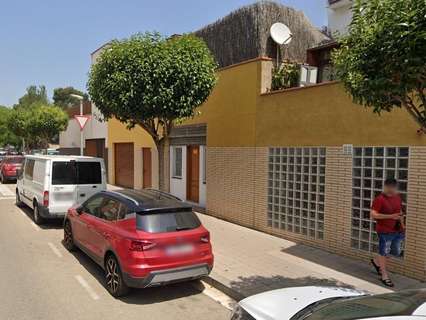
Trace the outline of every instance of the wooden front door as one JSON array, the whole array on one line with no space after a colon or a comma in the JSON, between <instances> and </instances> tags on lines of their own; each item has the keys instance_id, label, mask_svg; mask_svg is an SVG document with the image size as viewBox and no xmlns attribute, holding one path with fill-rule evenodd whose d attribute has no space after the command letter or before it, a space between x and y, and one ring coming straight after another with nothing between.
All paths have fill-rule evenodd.
<instances>
[{"instance_id":1,"label":"wooden front door","mask_svg":"<svg viewBox=\"0 0 426 320\"><path fill-rule=\"evenodd\" d=\"M134 188L134 148L133 143L114 143L115 151L115 184L119 186L130 188Z\"/></svg>"},{"instance_id":2,"label":"wooden front door","mask_svg":"<svg viewBox=\"0 0 426 320\"><path fill-rule=\"evenodd\" d=\"M142 167L143 173L143 188L151 188L152 186L152 167L151 148L142 148L142 155L143 165L142 163L143 169Z\"/></svg>"},{"instance_id":3,"label":"wooden front door","mask_svg":"<svg viewBox=\"0 0 426 320\"><path fill-rule=\"evenodd\" d=\"M187 151L187 200L197 203L199 202L199 178L200 180L199 174L200 170L199 169L199 146L188 146Z\"/></svg>"}]
</instances>

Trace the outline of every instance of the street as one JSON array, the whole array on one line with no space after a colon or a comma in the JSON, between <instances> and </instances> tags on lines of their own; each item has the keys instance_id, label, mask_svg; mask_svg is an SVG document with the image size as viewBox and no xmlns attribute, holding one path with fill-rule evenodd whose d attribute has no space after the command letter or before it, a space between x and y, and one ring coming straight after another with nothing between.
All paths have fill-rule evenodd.
<instances>
[{"instance_id":1,"label":"street","mask_svg":"<svg viewBox=\"0 0 426 320\"><path fill-rule=\"evenodd\" d=\"M0 285L0 314L2 320L48 319L117 319L124 318L128 320L145 318L156 319L227 319L230 311L199 290L193 283L183 283L164 287L134 290L126 297L121 299L114 299L103 286L103 271L85 255L78 251L72 254L65 249L62 244L63 233L61 221L51 221L40 227L33 223L31 209L15 207L14 195L15 184L0 185L0 248L2 255L0 262L0 271L3 275Z\"/></svg>"}]
</instances>

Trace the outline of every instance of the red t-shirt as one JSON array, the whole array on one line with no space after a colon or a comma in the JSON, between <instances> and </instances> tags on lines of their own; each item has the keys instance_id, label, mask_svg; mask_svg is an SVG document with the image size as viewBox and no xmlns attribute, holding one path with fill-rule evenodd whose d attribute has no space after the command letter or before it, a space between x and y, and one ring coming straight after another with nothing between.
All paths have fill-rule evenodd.
<instances>
[{"instance_id":1,"label":"red t-shirt","mask_svg":"<svg viewBox=\"0 0 426 320\"><path fill-rule=\"evenodd\" d=\"M388 196L382 193L375 198L372 205L372 209L381 214L391 214L400 213L402 209L402 201L400 195ZM400 232L402 228L400 226L398 229L397 224L398 220L390 219L377 219L376 222L376 232L381 233L389 233Z\"/></svg>"}]
</instances>

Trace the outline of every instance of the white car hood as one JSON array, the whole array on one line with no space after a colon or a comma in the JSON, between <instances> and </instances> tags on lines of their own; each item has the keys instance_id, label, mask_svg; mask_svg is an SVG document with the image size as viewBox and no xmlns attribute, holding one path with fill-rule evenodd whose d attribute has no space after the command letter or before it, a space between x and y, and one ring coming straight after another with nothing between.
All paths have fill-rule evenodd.
<instances>
[{"instance_id":1,"label":"white car hood","mask_svg":"<svg viewBox=\"0 0 426 320\"><path fill-rule=\"evenodd\" d=\"M247 312L258 320L288 320L298 312L309 305L320 300L337 297L346 297L364 295L364 292L344 288L326 287L312 287L302 287L288 288L269 291L246 298L239 302L239 305L243 307Z\"/></svg>"}]
</instances>

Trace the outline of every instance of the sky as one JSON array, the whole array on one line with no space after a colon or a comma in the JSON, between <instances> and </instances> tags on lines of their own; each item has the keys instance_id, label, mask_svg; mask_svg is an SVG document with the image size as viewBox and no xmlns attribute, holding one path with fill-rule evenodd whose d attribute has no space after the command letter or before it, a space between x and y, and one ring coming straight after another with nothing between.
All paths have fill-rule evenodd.
<instances>
[{"instance_id":1,"label":"sky","mask_svg":"<svg viewBox=\"0 0 426 320\"><path fill-rule=\"evenodd\" d=\"M0 0L0 105L12 106L25 93L25 89L31 85L46 85L51 98L53 88L71 86L86 92L87 77L90 67L90 53L112 39L125 38L135 33L154 30L166 35L193 31L213 22L239 7L256 2L252 0L92 0L18 0L14 1ZM325 0L275 0L278 2L304 12L315 26L320 27L327 24Z\"/></svg>"}]
</instances>

